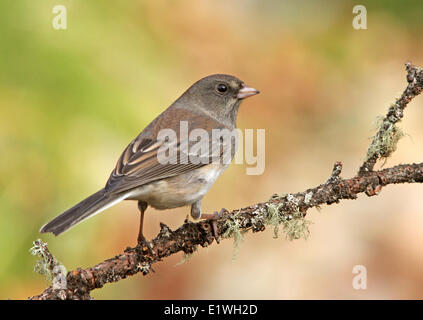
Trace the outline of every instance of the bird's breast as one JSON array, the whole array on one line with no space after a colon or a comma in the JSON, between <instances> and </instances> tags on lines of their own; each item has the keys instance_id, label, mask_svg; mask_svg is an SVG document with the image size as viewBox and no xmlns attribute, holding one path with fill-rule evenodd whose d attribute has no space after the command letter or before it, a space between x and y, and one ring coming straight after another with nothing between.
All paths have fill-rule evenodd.
<instances>
[{"instance_id":1,"label":"bird's breast","mask_svg":"<svg viewBox=\"0 0 423 320\"><path fill-rule=\"evenodd\" d=\"M217 164L209 164L202 167L177 176L149 183L134 190L128 199L145 201L151 206L157 209L161 210L179 207L191 204L201 199L208 191L216 180L223 172L226 169L227 165Z\"/></svg>"}]
</instances>

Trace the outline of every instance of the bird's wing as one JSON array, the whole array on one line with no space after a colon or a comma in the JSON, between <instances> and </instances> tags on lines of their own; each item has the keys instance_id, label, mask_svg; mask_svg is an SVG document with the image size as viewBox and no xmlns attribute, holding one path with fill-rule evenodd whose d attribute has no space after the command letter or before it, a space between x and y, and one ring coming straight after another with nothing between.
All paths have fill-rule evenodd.
<instances>
[{"instance_id":1,"label":"bird's wing","mask_svg":"<svg viewBox=\"0 0 423 320\"><path fill-rule=\"evenodd\" d=\"M157 118L126 147L119 159L114 170L111 174L105 188L107 192L117 193L124 192L151 182L179 175L194 169L199 168L212 161L212 157L217 152L221 154L221 150L216 150L216 146L212 145L211 133L213 129L222 128L222 125L216 121L204 115L195 114L185 110L169 108L162 116ZM195 142L190 141L186 138L182 138L180 134L180 129L181 121L186 121L190 130L197 128L203 128L210 138L209 141L209 147L205 154L196 153L197 161L191 161L187 152ZM176 141L168 143L167 147L175 147L174 155L166 158L166 163L160 162L160 157L163 153L165 140L158 139L158 134L161 129L172 129L177 135Z\"/></svg>"}]
</instances>

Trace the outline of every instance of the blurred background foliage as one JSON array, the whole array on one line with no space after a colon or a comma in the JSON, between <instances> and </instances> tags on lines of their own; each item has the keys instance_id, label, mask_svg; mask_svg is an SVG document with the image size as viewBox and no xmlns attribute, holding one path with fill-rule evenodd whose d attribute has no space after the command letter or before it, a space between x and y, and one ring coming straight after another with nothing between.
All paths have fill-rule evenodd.
<instances>
[{"instance_id":1,"label":"blurred background foliage","mask_svg":"<svg viewBox=\"0 0 423 320\"><path fill-rule=\"evenodd\" d=\"M37 233L42 224L103 186L124 147L155 117L196 80L211 73L232 73L263 92L244 103L238 117L239 128L266 128L266 170L262 176L247 176L243 165L232 165L203 200L206 213L224 208L233 209L266 200L274 193L297 192L324 182L329 175L334 161L344 162L344 177L354 174L364 158L376 117L382 115L406 85L404 65L408 60L423 66L423 1L264 1L260 0L214 1L179 0L163 1L1 0L0 5L0 279L0 298L24 298L41 292L49 283L32 271L36 260L27 251L38 237L48 242L52 252L70 270L93 265L122 251L126 246L135 244L138 225L136 202L123 202L57 238ZM232 244L229 240L197 252L188 263L177 265L182 256L174 256L155 266L156 272L146 277L138 275L93 292L94 298L135 299L351 298L423 298L423 220L422 185L389 186L377 197L359 199L324 208L321 213L311 209L308 216L313 222L309 239L290 242L284 239L273 240L271 231L245 237L236 260L232 261ZM401 126L409 135L400 142L398 150L386 165L423 161L422 97L417 97L407 110ZM160 220L174 228L180 225L188 212L188 207L159 212L149 208L146 218L146 233L150 237L156 234ZM352 268L360 263L368 269L368 290L358 292L352 288ZM352 27L352 7L357 4L366 5L369 29L356 31ZM59 3L67 7L68 30L57 31L52 28L52 8Z\"/></svg>"}]
</instances>

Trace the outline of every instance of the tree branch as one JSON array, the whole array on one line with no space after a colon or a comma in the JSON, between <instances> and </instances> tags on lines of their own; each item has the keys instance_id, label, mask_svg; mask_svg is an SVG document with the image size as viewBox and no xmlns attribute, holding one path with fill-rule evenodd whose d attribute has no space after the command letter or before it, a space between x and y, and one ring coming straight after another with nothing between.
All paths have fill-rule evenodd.
<instances>
[{"instance_id":1,"label":"tree branch","mask_svg":"<svg viewBox=\"0 0 423 320\"><path fill-rule=\"evenodd\" d=\"M382 120L378 131L374 137L372 142L368 150L366 160L360 168L359 173L363 174L369 171L372 171L378 159L385 159L389 157L391 153L395 151L397 142L403 135L402 131L395 126L403 117L403 111L411 100L416 96L420 94L423 89L423 74L422 69L412 65L411 63L407 63L406 66L408 86L406 88L399 99L390 107L386 116Z\"/></svg>"},{"instance_id":2,"label":"tree branch","mask_svg":"<svg viewBox=\"0 0 423 320\"><path fill-rule=\"evenodd\" d=\"M273 227L277 237L280 225L288 238L295 239L308 236L308 224L305 218L308 209L325 204L333 204L345 199L356 199L359 193L364 193L369 196L377 195L383 187L391 184L410 183L423 183L423 163L415 164L403 164L377 171L373 170L377 161L386 158L395 151L397 142L402 137L402 131L395 126L403 118L403 112L408 103L423 90L423 70L407 62L406 67L408 85L400 98L390 107L386 116L382 119L379 128L368 149L366 159L355 176L349 179L342 179L340 175L342 170L342 162L336 162L329 178L325 183L302 192L280 196L275 195L268 201L230 212L226 212L217 222L218 235L223 238L234 238L235 242L241 238L243 233L249 231L256 232L263 231L268 227ZM190 222L186 220L184 224L174 231L161 222L161 231L152 241L153 252L144 247L127 248L123 253L87 269L79 268L67 273L66 279L66 287L61 289L56 286L50 286L39 295L29 298L38 300L55 299L91 299L90 292L95 289L103 287L106 283L115 282L141 272L144 276L153 270L152 265L171 255L181 251L187 254L193 253L199 246L206 247L213 243L214 238L212 228L208 221ZM40 244L43 248L47 249L46 245Z\"/></svg>"}]
</instances>

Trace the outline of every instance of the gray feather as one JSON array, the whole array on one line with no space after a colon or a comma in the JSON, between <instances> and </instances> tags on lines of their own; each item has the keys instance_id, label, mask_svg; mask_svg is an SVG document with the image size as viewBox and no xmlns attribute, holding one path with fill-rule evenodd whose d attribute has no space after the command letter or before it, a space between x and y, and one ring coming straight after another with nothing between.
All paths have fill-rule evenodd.
<instances>
[{"instance_id":1,"label":"gray feather","mask_svg":"<svg viewBox=\"0 0 423 320\"><path fill-rule=\"evenodd\" d=\"M112 194L112 195L108 193L103 189L100 190L79 203L73 207L64 212L42 227L40 230L41 233L51 232L57 236L75 225L107 207L113 202L122 198L123 201L122 195Z\"/></svg>"}]
</instances>

